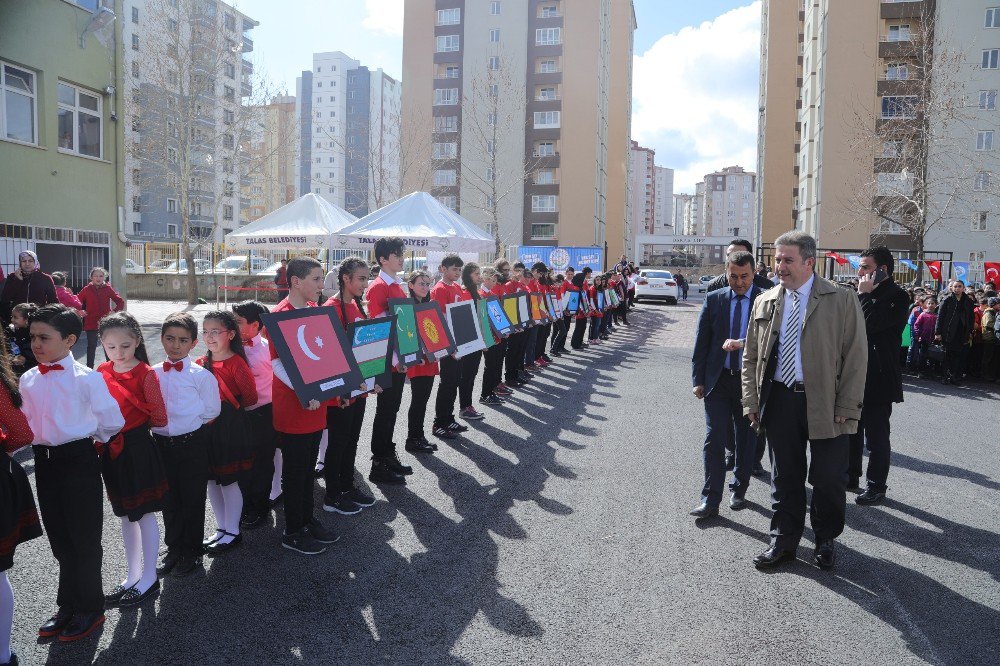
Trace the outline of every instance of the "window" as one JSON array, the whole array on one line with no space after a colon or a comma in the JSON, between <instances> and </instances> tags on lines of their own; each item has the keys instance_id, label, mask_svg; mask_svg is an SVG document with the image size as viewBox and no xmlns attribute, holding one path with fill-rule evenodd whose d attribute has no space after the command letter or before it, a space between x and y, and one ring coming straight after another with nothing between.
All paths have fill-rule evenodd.
<instances>
[{"instance_id":1,"label":"window","mask_svg":"<svg viewBox=\"0 0 1000 666\"><path fill-rule=\"evenodd\" d=\"M131 12L131 21L136 24L140 23L139 22L139 11L137 7L132 7Z\"/></svg>"},{"instance_id":2,"label":"window","mask_svg":"<svg viewBox=\"0 0 1000 666\"><path fill-rule=\"evenodd\" d=\"M140 196L136 195L132 197L132 212L141 212L141 200Z\"/></svg>"},{"instance_id":3,"label":"window","mask_svg":"<svg viewBox=\"0 0 1000 666\"><path fill-rule=\"evenodd\" d=\"M537 238L550 239L556 237L555 228L556 224L531 224L531 238Z\"/></svg>"},{"instance_id":4,"label":"window","mask_svg":"<svg viewBox=\"0 0 1000 666\"><path fill-rule=\"evenodd\" d=\"M497 114L495 113L489 113L488 116L488 125L491 126L495 126L497 123Z\"/></svg>"},{"instance_id":5,"label":"window","mask_svg":"<svg viewBox=\"0 0 1000 666\"><path fill-rule=\"evenodd\" d=\"M981 171L976 173L974 188L977 191L985 191L990 187L991 181L991 176L989 172Z\"/></svg>"},{"instance_id":6,"label":"window","mask_svg":"<svg viewBox=\"0 0 1000 666\"><path fill-rule=\"evenodd\" d=\"M439 66L436 78L441 79L458 79L460 74L460 67L456 65L448 65L441 67Z\"/></svg>"},{"instance_id":7,"label":"window","mask_svg":"<svg viewBox=\"0 0 1000 666\"><path fill-rule=\"evenodd\" d=\"M495 151L495 142L492 140L487 140L486 145L486 151L488 155L494 155Z\"/></svg>"},{"instance_id":8,"label":"window","mask_svg":"<svg viewBox=\"0 0 1000 666\"><path fill-rule=\"evenodd\" d=\"M235 64L227 61L224 65L224 73L227 78L234 79L235 77Z\"/></svg>"},{"instance_id":9,"label":"window","mask_svg":"<svg viewBox=\"0 0 1000 666\"><path fill-rule=\"evenodd\" d=\"M554 184L554 172L550 169L544 169L536 172L534 176L534 184L539 185Z\"/></svg>"},{"instance_id":10,"label":"window","mask_svg":"<svg viewBox=\"0 0 1000 666\"><path fill-rule=\"evenodd\" d=\"M201 202L190 201L189 204L189 214L199 216L202 214L202 206Z\"/></svg>"},{"instance_id":11,"label":"window","mask_svg":"<svg viewBox=\"0 0 1000 666\"><path fill-rule=\"evenodd\" d=\"M229 86L224 86L224 99L228 101L235 101L235 89Z\"/></svg>"},{"instance_id":12,"label":"window","mask_svg":"<svg viewBox=\"0 0 1000 666\"><path fill-rule=\"evenodd\" d=\"M436 23L438 26L459 24L461 20L461 12L460 8L447 9L437 10L437 21Z\"/></svg>"},{"instance_id":13,"label":"window","mask_svg":"<svg viewBox=\"0 0 1000 666\"><path fill-rule=\"evenodd\" d=\"M136 60L131 63L131 73L134 78L139 78L140 72L139 64Z\"/></svg>"},{"instance_id":14,"label":"window","mask_svg":"<svg viewBox=\"0 0 1000 666\"><path fill-rule=\"evenodd\" d=\"M449 143L434 143L432 147L432 155L434 159L452 159L456 157L457 153L457 143L451 142Z\"/></svg>"},{"instance_id":15,"label":"window","mask_svg":"<svg viewBox=\"0 0 1000 666\"><path fill-rule=\"evenodd\" d=\"M177 213L177 203L176 199L168 198L167 201L167 213Z\"/></svg>"},{"instance_id":16,"label":"window","mask_svg":"<svg viewBox=\"0 0 1000 666\"><path fill-rule=\"evenodd\" d=\"M979 94L979 109L984 110L996 110L997 90L982 90Z\"/></svg>"},{"instance_id":17,"label":"window","mask_svg":"<svg viewBox=\"0 0 1000 666\"><path fill-rule=\"evenodd\" d=\"M223 147L229 149L234 148L234 136L228 133L223 135Z\"/></svg>"},{"instance_id":18,"label":"window","mask_svg":"<svg viewBox=\"0 0 1000 666\"><path fill-rule=\"evenodd\" d=\"M495 170L491 167L487 167L485 175L485 182L492 183L495 179Z\"/></svg>"},{"instance_id":19,"label":"window","mask_svg":"<svg viewBox=\"0 0 1000 666\"><path fill-rule=\"evenodd\" d=\"M460 45L460 39L459 35L445 35L436 37L436 52L454 52L459 51Z\"/></svg>"},{"instance_id":20,"label":"window","mask_svg":"<svg viewBox=\"0 0 1000 666\"><path fill-rule=\"evenodd\" d=\"M224 16L224 25L226 29L231 30L236 30L236 25L235 16L227 12Z\"/></svg>"},{"instance_id":21,"label":"window","mask_svg":"<svg viewBox=\"0 0 1000 666\"><path fill-rule=\"evenodd\" d=\"M555 5L550 5L541 7L541 18L554 18L559 16L558 9Z\"/></svg>"},{"instance_id":22,"label":"window","mask_svg":"<svg viewBox=\"0 0 1000 666\"><path fill-rule=\"evenodd\" d=\"M233 220L233 206L227 204L223 206L223 220Z\"/></svg>"},{"instance_id":23,"label":"window","mask_svg":"<svg viewBox=\"0 0 1000 666\"><path fill-rule=\"evenodd\" d=\"M908 24L888 26L888 41L893 42L910 41L910 27Z\"/></svg>"},{"instance_id":24,"label":"window","mask_svg":"<svg viewBox=\"0 0 1000 666\"><path fill-rule=\"evenodd\" d=\"M489 41L492 43L500 43L500 29L491 29L489 32Z\"/></svg>"},{"instance_id":25,"label":"window","mask_svg":"<svg viewBox=\"0 0 1000 666\"><path fill-rule=\"evenodd\" d=\"M168 83L171 85L176 86L179 80L177 71L170 70L168 73Z\"/></svg>"},{"instance_id":26,"label":"window","mask_svg":"<svg viewBox=\"0 0 1000 666\"><path fill-rule=\"evenodd\" d=\"M532 195L532 212L557 212L557 195Z\"/></svg>"},{"instance_id":27,"label":"window","mask_svg":"<svg viewBox=\"0 0 1000 666\"><path fill-rule=\"evenodd\" d=\"M544 111L542 112L534 112L534 129L553 128L560 128L560 111Z\"/></svg>"},{"instance_id":28,"label":"window","mask_svg":"<svg viewBox=\"0 0 1000 666\"><path fill-rule=\"evenodd\" d=\"M132 49L138 51L139 49L139 38L137 34L131 34L131 45Z\"/></svg>"},{"instance_id":29,"label":"window","mask_svg":"<svg viewBox=\"0 0 1000 666\"><path fill-rule=\"evenodd\" d=\"M36 92L36 78L34 73L23 69L0 63L2 78L0 78L0 130L5 138L32 144L37 143Z\"/></svg>"},{"instance_id":30,"label":"window","mask_svg":"<svg viewBox=\"0 0 1000 666\"><path fill-rule=\"evenodd\" d=\"M982 69L997 69L1000 64L1000 49L989 49L982 51L982 61L981 65Z\"/></svg>"},{"instance_id":31,"label":"window","mask_svg":"<svg viewBox=\"0 0 1000 666\"><path fill-rule=\"evenodd\" d=\"M882 110L881 117L884 119L900 118L905 119L911 119L916 117L917 96L886 96L882 98Z\"/></svg>"},{"instance_id":32,"label":"window","mask_svg":"<svg viewBox=\"0 0 1000 666\"><path fill-rule=\"evenodd\" d=\"M457 197L452 195L453 196L440 196L436 198L441 204L452 210L456 210L457 206Z\"/></svg>"},{"instance_id":33,"label":"window","mask_svg":"<svg viewBox=\"0 0 1000 666\"><path fill-rule=\"evenodd\" d=\"M553 142L540 142L536 144L535 151L535 156L538 157L547 156L551 156L555 155L554 144Z\"/></svg>"},{"instance_id":34,"label":"window","mask_svg":"<svg viewBox=\"0 0 1000 666\"><path fill-rule=\"evenodd\" d=\"M233 171L232 159L227 157L223 159L223 172L228 173L232 173Z\"/></svg>"},{"instance_id":35,"label":"window","mask_svg":"<svg viewBox=\"0 0 1000 666\"><path fill-rule=\"evenodd\" d=\"M439 88L434 90L434 105L454 105L458 104L458 88Z\"/></svg>"},{"instance_id":36,"label":"window","mask_svg":"<svg viewBox=\"0 0 1000 666\"><path fill-rule=\"evenodd\" d=\"M68 84L58 82L58 145L60 149L86 156L100 158L102 143L102 125L101 100L100 96Z\"/></svg>"},{"instance_id":37,"label":"window","mask_svg":"<svg viewBox=\"0 0 1000 666\"><path fill-rule=\"evenodd\" d=\"M556 45L562 43L561 34L561 28L555 27L557 28L544 28L536 29L536 45Z\"/></svg>"},{"instance_id":38,"label":"window","mask_svg":"<svg viewBox=\"0 0 1000 666\"><path fill-rule=\"evenodd\" d=\"M558 99L555 86L546 86L538 89L536 97L537 101L550 101Z\"/></svg>"},{"instance_id":39,"label":"window","mask_svg":"<svg viewBox=\"0 0 1000 666\"><path fill-rule=\"evenodd\" d=\"M904 63L892 63L886 66L886 80L908 80L908 66Z\"/></svg>"},{"instance_id":40,"label":"window","mask_svg":"<svg viewBox=\"0 0 1000 666\"><path fill-rule=\"evenodd\" d=\"M991 151L993 148L993 138L994 132L991 130L977 132L977 144L976 151Z\"/></svg>"},{"instance_id":41,"label":"window","mask_svg":"<svg viewBox=\"0 0 1000 666\"><path fill-rule=\"evenodd\" d=\"M553 59L547 59L539 61L539 73L555 73L559 71L557 65L557 61Z\"/></svg>"},{"instance_id":42,"label":"window","mask_svg":"<svg viewBox=\"0 0 1000 666\"><path fill-rule=\"evenodd\" d=\"M322 88L322 81L317 81L316 84L317 88Z\"/></svg>"},{"instance_id":43,"label":"window","mask_svg":"<svg viewBox=\"0 0 1000 666\"><path fill-rule=\"evenodd\" d=\"M437 132L458 132L458 116L436 116L434 119L434 130Z\"/></svg>"},{"instance_id":44,"label":"window","mask_svg":"<svg viewBox=\"0 0 1000 666\"><path fill-rule=\"evenodd\" d=\"M223 120L226 125L234 123L234 111L227 109L223 110Z\"/></svg>"},{"instance_id":45,"label":"window","mask_svg":"<svg viewBox=\"0 0 1000 666\"><path fill-rule=\"evenodd\" d=\"M178 234L178 228L176 224L167 224L167 233L168 237L176 237Z\"/></svg>"},{"instance_id":46,"label":"window","mask_svg":"<svg viewBox=\"0 0 1000 666\"><path fill-rule=\"evenodd\" d=\"M988 229L988 212L978 212L973 214L971 230L975 232L986 232Z\"/></svg>"},{"instance_id":47,"label":"window","mask_svg":"<svg viewBox=\"0 0 1000 666\"><path fill-rule=\"evenodd\" d=\"M500 61L499 57L495 56L490 56L488 62L488 68L492 71L496 71L500 69Z\"/></svg>"},{"instance_id":48,"label":"window","mask_svg":"<svg viewBox=\"0 0 1000 666\"><path fill-rule=\"evenodd\" d=\"M494 98L498 96L498 85L496 84L491 84L489 87L489 93L488 91L489 96Z\"/></svg>"},{"instance_id":49,"label":"window","mask_svg":"<svg viewBox=\"0 0 1000 666\"><path fill-rule=\"evenodd\" d=\"M456 170L434 170L434 186L452 186L456 184L457 180Z\"/></svg>"},{"instance_id":50,"label":"window","mask_svg":"<svg viewBox=\"0 0 1000 666\"><path fill-rule=\"evenodd\" d=\"M985 23L984 27L989 28L1000 28L1000 7L986 8Z\"/></svg>"},{"instance_id":51,"label":"window","mask_svg":"<svg viewBox=\"0 0 1000 666\"><path fill-rule=\"evenodd\" d=\"M138 186L141 184L141 173L140 169L134 168L132 171L132 181L133 185Z\"/></svg>"},{"instance_id":52,"label":"window","mask_svg":"<svg viewBox=\"0 0 1000 666\"><path fill-rule=\"evenodd\" d=\"M501 2L497 1L490 2L490 15L501 15Z\"/></svg>"}]
</instances>

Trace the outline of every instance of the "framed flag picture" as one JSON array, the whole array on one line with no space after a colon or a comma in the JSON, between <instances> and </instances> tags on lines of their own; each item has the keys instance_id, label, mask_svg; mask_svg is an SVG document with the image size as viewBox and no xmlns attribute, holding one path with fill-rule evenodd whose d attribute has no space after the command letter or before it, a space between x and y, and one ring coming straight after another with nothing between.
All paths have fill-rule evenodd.
<instances>
[{"instance_id":1,"label":"framed flag picture","mask_svg":"<svg viewBox=\"0 0 1000 666\"><path fill-rule=\"evenodd\" d=\"M550 293L546 295L546 299L549 313L553 319L557 319L561 318L561 312L559 309L559 299Z\"/></svg>"},{"instance_id":2,"label":"framed flag picture","mask_svg":"<svg viewBox=\"0 0 1000 666\"><path fill-rule=\"evenodd\" d=\"M416 304L414 308L416 326L418 335L423 352L428 359L436 361L457 351L454 339L451 331L445 322L445 317L438 303L434 301Z\"/></svg>"},{"instance_id":3,"label":"framed flag picture","mask_svg":"<svg viewBox=\"0 0 1000 666\"><path fill-rule=\"evenodd\" d=\"M531 315L529 292L517 292L517 298L519 320L523 325L525 329L535 325Z\"/></svg>"},{"instance_id":4,"label":"framed flag picture","mask_svg":"<svg viewBox=\"0 0 1000 666\"><path fill-rule=\"evenodd\" d=\"M415 302L411 299L388 299L388 308L396 318L395 332L396 340L397 365L404 369L420 364L423 360L416 323L414 310Z\"/></svg>"},{"instance_id":5,"label":"framed flag picture","mask_svg":"<svg viewBox=\"0 0 1000 666\"><path fill-rule=\"evenodd\" d=\"M458 359L486 348L475 301L469 300L455 303L449 303L446 307L446 315L456 346L456 354Z\"/></svg>"},{"instance_id":6,"label":"framed flag picture","mask_svg":"<svg viewBox=\"0 0 1000 666\"><path fill-rule=\"evenodd\" d=\"M577 291L567 291L566 294L568 298L565 309L565 312L572 316L577 315L581 307L581 292Z\"/></svg>"},{"instance_id":7,"label":"framed flag picture","mask_svg":"<svg viewBox=\"0 0 1000 666\"><path fill-rule=\"evenodd\" d=\"M513 327L512 331L520 331L523 327L523 322L520 317L518 303L518 298L517 294L504 295L502 302L503 309L508 319L511 323Z\"/></svg>"},{"instance_id":8,"label":"framed flag picture","mask_svg":"<svg viewBox=\"0 0 1000 666\"><path fill-rule=\"evenodd\" d=\"M390 387L392 382L393 358L396 342L396 315L356 321L348 325L348 336L350 340L351 350L362 377L370 392L377 383L380 387ZM351 392L351 396L362 395L361 390Z\"/></svg>"},{"instance_id":9,"label":"framed flag picture","mask_svg":"<svg viewBox=\"0 0 1000 666\"><path fill-rule=\"evenodd\" d=\"M352 353L349 339L333 307L318 307L262 314L261 319L292 384L292 388L304 408L312 400L323 401L348 394L362 385L362 374Z\"/></svg>"},{"instance_id":10,"label":"framed flag picture","mask_svg":"<svg viewBox=\"0 0 1000 666\"><path fill-rule=\"evenodd\" d=\"M495 297L480 298L476 301L477 313L480 323L480 329L482 333L484 342L487 348L492 347L497 344L497 338L494 334L490 318L490 313L488 307L488 300Z\"/></svg>"},{"instance_id":11,"label":"framed flag picture","mask_svg":"<svg viewBox=\"0 0 1000 666\"><path fill-rule=\"evenodd\" d=\"M605 310L606 302L606 297L604 291L597 291L597 310L602 312Z\"/></svg>"},{"instance_id":12,"label":"framed flag picture","mask_svg":"<svg viewBox=\"0 0 1000 666\"><path fill-rule=\"evenodd\" d=\"M609 293L610 298L612 307L617 307L620 302L619 296L618 298L617 290L611 289Z\"/></svg>"},{"instance_id":13,"label":"framed flag picture","mask_svg":"<svg viewBox=\"0 0 1000 666\"><path fill-rule=\"evenodd\" d=\"M490 324L496 334L502 336L506 336L512 333L515 329L515 325L510 319L505 309L504 304L500 297L492 296L484 299L489 319Z\"/></svg>"},{"instance_id":14,"label":"framed flag picture","mask_svg":"<svg viewBox=\"0 0 1000 666\"><path fill-rule=\"evenodd\" d=\"M548 293L538 293L538 303L541 314L544 321L551 321L553 318L549 308L548 297Z\"/></svg>"},{"instance_id":15,"label":"framed flag picture","mask_svg":"<svg viewBox=\"0 0 1000 666\"><path fill-rule=\"evenodd\" d=\"M541 324L544 320L544 315L542 314L541 301L541 294L537 293L529 293L530 319L536 324Z\"/></svg>"}]
</instances>

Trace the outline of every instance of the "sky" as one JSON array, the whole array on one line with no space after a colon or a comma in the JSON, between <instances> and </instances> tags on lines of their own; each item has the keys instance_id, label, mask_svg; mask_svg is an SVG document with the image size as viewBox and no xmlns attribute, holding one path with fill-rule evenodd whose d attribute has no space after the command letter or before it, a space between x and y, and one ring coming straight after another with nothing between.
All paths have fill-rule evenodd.
<instances>
[{"instance_id":1,"label":"sky","mask_svg":"<svg viewBox=\"0 0 1000 666\"><path fill-rule=\"evenodd\" d=\"M691 192L705 174L735 163L754 171L756 162L760 11L760 0L634 0L638 27L635 37L632 137L642 145L656 150L656 164L676 169L675 192ZM403 0L237 0L231 3L261 24L250 33L256 47L252 56L257 68L266 72L274 90L295 94L295 77L304 69L309 69L313 52L342 51L372 69L380 67L390 76L401 78Z\"/></svg>"}]
</instances>

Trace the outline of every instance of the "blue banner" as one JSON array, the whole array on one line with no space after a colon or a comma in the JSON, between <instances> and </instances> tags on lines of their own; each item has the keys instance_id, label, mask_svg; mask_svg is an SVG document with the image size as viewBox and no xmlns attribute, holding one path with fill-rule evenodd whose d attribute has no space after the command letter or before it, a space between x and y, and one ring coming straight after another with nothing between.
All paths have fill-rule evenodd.
<instances>
[{"instance_id":1,"label":"blue banner","mask_svg":"<svg viewBox=\"0 0 1000 666\"><path fill-rule=\"evenodd\" d=\"M603 250L598 247L560 247L538 246L523 246L518 248L518 259L530 269L532 264L540 261L560 272L571 266L578 271L584 267L589 267L596 272L601 272L603 268Z\"/></svg>"},{"instance_id":2,"label":"blue banner","mask_svg":"<svg viewBox=\"0 0 1000 666\"><path fill-rule=\"evenodd\" d=\"M968 282L969 262L953 262L953 267L954 279L959 280L965 285L968 286Z\"/></svg>"},{"instance_id":3,"label":"blue banner","mask_svg":"<svg viewBox=\"0 0 1000 666\"><path fill-rule=\"evenodd\" d=\"M905 259L899 259L899 263L905 266L914 271L918 270L917 267L913 261Z\"/></svg>"}]
</instances>

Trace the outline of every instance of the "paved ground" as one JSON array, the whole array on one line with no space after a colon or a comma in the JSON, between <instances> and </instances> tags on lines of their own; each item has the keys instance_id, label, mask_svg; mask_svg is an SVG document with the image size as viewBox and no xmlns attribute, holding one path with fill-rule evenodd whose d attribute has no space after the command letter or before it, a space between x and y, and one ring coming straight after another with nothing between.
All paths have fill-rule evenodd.
<instances>
[{"instance_id":1,"label":"paved ground","mask_svg":"<svg viewBox=\"0 0 1000 666\"><path fill-rule=\"evenodd\" d=\"M77 645L37 644L34 631L52 610L54 566L45 538L21 546L11 575L18 599L14 643L25 663L81 664L224 663L450 664L670 664L879 663L996 664L1000 612L1000 459L994 421L998 395L979 386L958 389L907 380L907 401L896 410L890 500L884 507L863 509L850 504L836 570L825 573L808 564L812 536L808 529L796 562L777 573L758 574L749 560L765 546L769 512L768 485L755 480L749 494L753 507L697 527L686 513L697 501L701 482L702 406L690 395L689 361L697 304L642 305L616 344L566 358L463 438L426 457L403 456L417 469L408 486L375 493L382 502L354 517L321 517L345 537L319 558L298 557L277 547L282 519L249 533L243 547L211 562L195 578L165 580L160 599L140 610L112 610L101 634ZM109 590L123 574L118 521L106 511L104 585Z\"/></svg>"}]
</instances>

